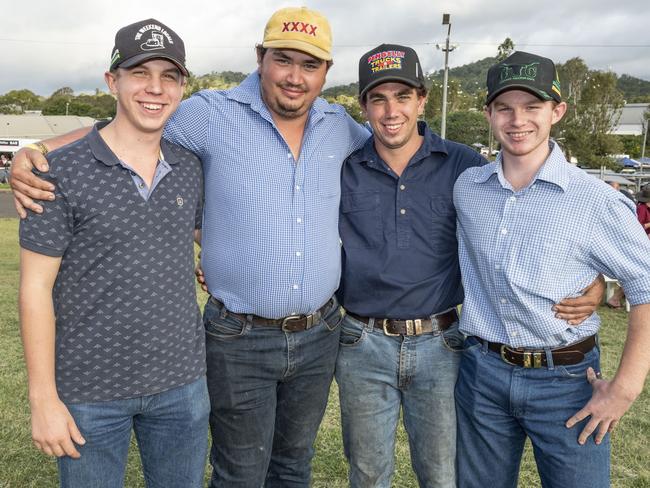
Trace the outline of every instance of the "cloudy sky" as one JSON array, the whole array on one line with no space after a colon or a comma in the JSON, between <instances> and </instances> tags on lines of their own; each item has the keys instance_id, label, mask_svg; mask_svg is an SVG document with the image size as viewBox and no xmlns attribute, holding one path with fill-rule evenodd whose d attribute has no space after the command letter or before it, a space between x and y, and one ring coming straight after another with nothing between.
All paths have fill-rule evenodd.
<instances>
[{"instance_id":1,"label":"cloudy sky","mask_svg":"<svg viewBox=\"0 0 650 488\"><path fill-rule=\"evenodd\" d=\"M412 46L417 50L426 71L442 69L444 57L435 44L444 42L447 28L441 25L442 13L451 13L451 43L459 45L450 55L450 67L458 66L496 53L497 46L508 36L514 40L517 48L548 56L559 62L580 55L592 69L611 70L650 80L650 32L647 0L564 0L556 2L517 0L355 0L313 0L301 2L324 13L333 27L335 64L328 76L328 86L356 81L358 56L382 42L395 42ZM68 85L78 92L104 88L103 73L108 64L115 32L120 27L138 20L154 17L176 30L186 42L188 68L196 74L226 70L248 72L255 68L254 45L261 40L266 20L276 9L301 3L262 0L214 1L195 0L142 2L135 0L31 0L21 3L9 0L0 0L2 23L0 30L0 94L13 89L27 88L41 95L49 95L58 88Z\"/></svg>"}]
</instances>

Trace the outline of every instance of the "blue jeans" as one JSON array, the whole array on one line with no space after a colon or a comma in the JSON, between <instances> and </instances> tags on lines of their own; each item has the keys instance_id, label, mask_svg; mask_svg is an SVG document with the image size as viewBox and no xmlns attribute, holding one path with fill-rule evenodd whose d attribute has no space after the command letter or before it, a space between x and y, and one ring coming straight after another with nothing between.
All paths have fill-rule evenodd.
<instances>
[{"instance_id":1,"label":"blue jeans","mask_svg":"<svg viewBox=\"0 0 650 488\"><path fill-rule=\"evenodd\" d=\"M463 339L456 323L444 332L418 336L402 337L386 336L382 331L373 327L374 319L368 325L347 315L343 321L336 371L336 378L339 388L343 437L345 453L350 465L349 479L351 488L390 487L394 469L394 455L395 435L401 407L405 429L408 433L412 465L421 487L455 487L456 423L454 401L454 391Z\"/></svg>"},{"instance_id":2,"label":"blue jeans","mask_svg":"<svg viewBox=\"0 0 650 488\"><path fill-rule=\"evenodd\" d=\"M58 459L60 482L62 488L117 488L123 486L132 428L135 433L139 448L146 486L150 488L181 488L202 487L207 453L207 432L209 405L205 376L194 382L156 394L135 398L94 403L70 404L66 405L86 441L85 445L77 447L81 456L78 460L65 456Z\"/></svg>"},{"instance_id":3,"label":"blue jeans","mask_svg":"<svg viewBox=\"0 0 650 488\"><path fill-rule=\"evenodd\" d=\"M498 354L489 350L474 338L468 338L462 358L456 392L456 400L458 423L458 465L459 487L516 488L521 458L526 438L531 440L538 470L543 487L599 488L609 487L610 444L608 434L600 445L596 445L592 436L583 447L578 444L578 436L588 419L568 430L564 423L588 402L592 394L592 388L586 379L586 370L590 366L599 372L599 352L596 347L586 355L583 361L575 365L528 369L505 363Z\"/></svg>"},{"instance_id":4,"label":"blue jeans","mask_svg":"<svg viewBox=\"0 0 650 488\"><path fill-rule=\"evenodd\" d=\"M211 402L210 426L213 440L210 458L213 470L210 486L214 488L301 487L309 487L314 441L326 407L337 356L341 308L335 303L316 326L301 332L284 332L278 327L253 326L248 320L242 321L223 310L215 300L209 299L204 312L208 374L208 386Z\"/></svg>"}]
</instances>

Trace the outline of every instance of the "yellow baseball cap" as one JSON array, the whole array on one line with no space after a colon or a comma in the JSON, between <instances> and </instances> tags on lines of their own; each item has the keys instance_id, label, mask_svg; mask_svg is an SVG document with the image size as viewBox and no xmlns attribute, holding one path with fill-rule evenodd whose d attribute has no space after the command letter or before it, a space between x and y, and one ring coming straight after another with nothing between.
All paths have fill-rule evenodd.
<instances>
[{"instance_id":1,"label":"yellow baseball cap","mask_svg":"<svg viewBox=\"0 0 650 488\"><path fill-rule=\"evenodd\" d=\"M328 61L332 59L331 52L332 38L330 24L323 15L306 7L289 7L278 10L274 13L266 24L262 46L266 48L282 48L295 49L306 53L323 60Z\"/></svg>"}]
</instances>

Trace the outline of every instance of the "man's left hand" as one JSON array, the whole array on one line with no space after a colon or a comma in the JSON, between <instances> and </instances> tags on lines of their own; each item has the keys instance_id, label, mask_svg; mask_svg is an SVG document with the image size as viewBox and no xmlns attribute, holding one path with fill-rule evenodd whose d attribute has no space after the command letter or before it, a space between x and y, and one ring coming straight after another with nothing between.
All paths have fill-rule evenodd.
<instances>
[{"instance_id":1,"label":"man's left hand","mask_svg":"<svg viewBox=\"0 0 650 488\"><path fill-rule=\"evenodd\" d=\"M607 433L612 431L620 419L627 411L634 401L635 397L613 382L599 378L591 366L587 371L587 381L592 385L593 393L589 402L566 422L566 427L570 428L588 417L591 417L579 436L578 443L583 446L590 435L597 430L595 438L596 444L600 444Z\"/></svg>"}]
</instances>

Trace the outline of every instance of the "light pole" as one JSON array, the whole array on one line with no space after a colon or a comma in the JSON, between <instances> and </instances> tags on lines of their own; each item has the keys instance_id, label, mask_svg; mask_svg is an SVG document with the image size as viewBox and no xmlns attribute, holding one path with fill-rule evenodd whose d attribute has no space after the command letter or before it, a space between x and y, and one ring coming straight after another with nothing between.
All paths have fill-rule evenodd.
<instances>
[{"instance_id":1,"label":"light pole","mask_svg":"<svg viewBox=\"0 0 650 488\"><path fill-rule=\"evenodd\" d=\"M444 140L446 133L446 124L447 102L448 76L448 56L449 52L455 49L455 46L450 46L450 28L451 30L450 14L443 14L442 25L448 25L448 30L444 49L439 46L441 45L436 45L437 48L443 50L445 54L444 66L443 85L442 114L440 135Z\"/></svg>"},{"instance_id":2,"label":"light pole","mask_svg":"<svg viewBox=\"0 0 650 488\"><path fill-rule=\"evenodd\" d=\"M66 102L65 108L66 106L65 115L68 116L69 112L69 108L70 102Z\"/></svg>"},{"instance_id":3,"label":"light pole","mask_svg":"<svg viewBox=\"0 0 650 488\"><path fill-rule=\"evenodd\" d=\"M642 148L641 157L642 161L645 155L645 150L647 138L648 131L648 127L650 120L648 119L644 119L643 123L644 131L643 145ZM643 167L643 162L642 164L642 169Z\"/></svg>"}]
</instances>

